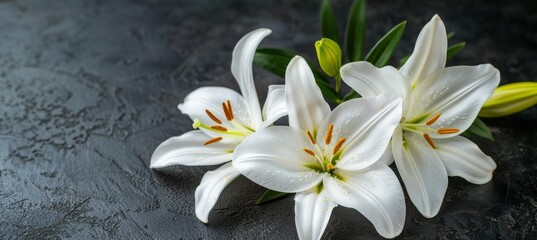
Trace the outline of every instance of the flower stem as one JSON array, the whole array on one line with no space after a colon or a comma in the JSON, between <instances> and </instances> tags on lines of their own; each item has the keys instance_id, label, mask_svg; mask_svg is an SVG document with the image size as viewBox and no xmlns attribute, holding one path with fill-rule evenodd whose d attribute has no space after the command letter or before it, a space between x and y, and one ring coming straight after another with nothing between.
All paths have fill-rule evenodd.
<instances>
[{"instance_id":1,"label":"flower stem","mask_svg":"<svg viewBox=\"0 0 537 240\"><path fill-rule=\"evenodd\" d=\"M341 97L339 96L341 91L341 82L342 80L340 75L338 74L335 78L336 87L335 89L338 95L338 99L339 98Z\"/></svg>"}]
</instances>

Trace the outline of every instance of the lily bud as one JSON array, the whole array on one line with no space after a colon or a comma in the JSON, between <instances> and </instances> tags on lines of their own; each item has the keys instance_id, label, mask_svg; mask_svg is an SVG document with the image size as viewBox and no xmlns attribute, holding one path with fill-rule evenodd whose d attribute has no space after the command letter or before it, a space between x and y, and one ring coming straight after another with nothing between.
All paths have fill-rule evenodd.
<instances>
[{"instance_id":1,"label":"lily bud","mask_svg":"<svg viewBox=\"0 0 537 240\"><path fill-rule=\"evenodd\" d=\"M520 82L503 85L497 88L492 95L483 106L479 114L479 117L500 117L510 115L524 110L537 104L537 82Z\"/></svg>"},{"instance_id":2,"label":"lily bud","mask_svg":"<svg viewBox=\"0 0 537 240\"><path fill-rule=\"evenodd\" d=\"M335 77L339 75L339 70L341 66L341 62L342 56L341 50L338 44L334 41L330 39L326 38L322 38L322 39L316 42L315 45L316 50L319 63L324 72L331 77Z\"/></svg>"}]
</instances>

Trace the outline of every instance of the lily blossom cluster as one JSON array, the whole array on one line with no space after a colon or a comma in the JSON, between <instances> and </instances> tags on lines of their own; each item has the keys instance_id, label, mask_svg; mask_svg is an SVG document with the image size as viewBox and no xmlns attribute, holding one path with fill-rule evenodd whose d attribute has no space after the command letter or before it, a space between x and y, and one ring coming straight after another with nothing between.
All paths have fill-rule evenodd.
<instances>
[{"instance_id":1,"label":"lily blossom cluster","mask_svg":"<svg viewBox=\"0 0 537 240\"><path fill-rule=\"evenodd\" d=\"M372 222L379 234L388 238L393 238L401 232L404 225L405 207L403 191L395 174L386 164L378 161L389 142L390 136L399 122L402 110L401 99L396 96L387 94L376 97L350 100L340 105L331 112L315 82L313 75L306 62L300 57L295 57L289 64L286 74L286 102L289 113L289 126L279 126L264 129L251 136L237 148L233 155L233 165L244 175L261 186L283 192L295 193L295 221L299 237L303 239L319 239L324 231L334 207L338 205L356 209Z\"/></svg>"},{"instance_id":2,"label":"lily blossom cluster","mask_svg":"<svg viewBox=\"0 0 537 240\"><path fill-rule=\"evenodd\" d=\"M340 206L354 209L365 217L384 238L393 238L400 234L405 226L406 208L403 188L390 165L394 162L411 201L423 216L430 218L438 214L448 185L448 176L461 176L471 183L482 184L489 181L497 164L471 141L459 135L470 127L485 102L492 94L499 83L499 71L490 65L446 67L447 36L445 26L436 14L419 34L413 53L405 64L399 69L390 66L378 68L366 61L349 63L341 67L325 61L324 66L334 71L330 75L336 76L360 94L362 98L348 100L331 109L316 83L314 75L307 62L300 56L294 57L288 64L285 74L285 85L270 85L266 102L261 110L253 80L252 63L256 49L262 39L271 32L267 29L257 29L245 35L235 46L231 68L242 94L230 89L221 87L201 87L188 95L178 109L193 120L193 131L168 139L158 146L151 159L151 168L160 168L175 165L202 166L223 164L218 169L206 173L195 193L196 217L207 224L210 212L223 189L241 174L258 184L272 190L287 193L295 193L295 222L299 239L320 239L329 221L333 208ZM289 120L288 126L273 126L274 121L286 115ZM339 48L329 53L336 57Z\"/></svg>"},{"instance_id":3,"label":"lily blossom cluster","mask_svg":"<svg viewBox=\"0 0 537 240\"><path fill-rule=\"evenodd\" d=\"M377 68L366 62L349 63L341 68L342 80L366 98L385 93L395 93L403 99L403 115L391 141L391 147L387 148L384 159L388 164L394 161L411 200L423 216L430 218L438 213L448 185L448 176L459 176L474 184L481 184L489 182L496 165L493 160L482 152L476 144L459 135L470 127L486 100L492 95L500 80L499 71L491 65L445 67L447 47L447 36L445 27L439 16L435 15L419 34L413 53L405 64L399 70L392 67Z\"/></svg>"},{"instance_id":4,"label":"lily blossom cluster","mask_svg":"<svg viewBox=\"0 0 537 240\"><path fill-rule=\"evenodd\" d=\"M150 168L160 168L172 165L203 166L224 164L217 169L206 173L195 193L195 201L196 217L207 224L209 212L214 206L220 194L226 186L240 175L231 162L234 149L250 135L258 130L266 127L288 113L285 107L283 86L274 85L269 87L269 92L262 111L261 110L253 79L252 64L255 51L262 39L272 32L268 29L258 29L245 35L236 45L233 52L233 58L231 66L232 72L240 88L242 95L231 89L222 87L202 87L187 95L184 102L178 106L182 113L187 115L194 121L193 126L194 130L177 137L173 137L160 144L154 152L151 158Z\"/></svg>"}]
</instances>

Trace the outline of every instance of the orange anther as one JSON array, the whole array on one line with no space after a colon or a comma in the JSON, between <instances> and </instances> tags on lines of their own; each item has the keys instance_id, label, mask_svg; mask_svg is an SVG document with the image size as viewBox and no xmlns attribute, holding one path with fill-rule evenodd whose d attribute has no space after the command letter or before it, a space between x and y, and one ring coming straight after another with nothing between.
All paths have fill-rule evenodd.
<instances>
[{"instance_id":1,"label":"orange anther","mask_svg":"<svg viewBox=\"0 0 537 240\"><path fill-rule=\"evenodd\" d=\"M333 128L334 127L332 123L328 126L328 127L324 140L326 145L330 144L332 138Z\"/></svg>"},{"instance_id":2,"label":"orange anther","mask_svg":"<svg viewBox=\"0 0 537 240\"><path fill-rule=\"evenodd\" d=\"M228 108L227 107L226 102L222 102L222 107L227 120L229 121L232 120L232 117L230 113Z\"/></svg>"},{"instance_id":3,"label":"orange anther","mask_svg":"<svg viewBox=\"0 0 537 240\"><path fill-rule=\"evenodd\" d=\"M430 126L431 125L438 120L438 119L441 115L441 113L439 113L437 114L430 119L426 122L426 125Z\"/></svg>"},{"instance_id":4,"label":"orange anther","mask_svg":"<svg viewBox=\"0 0 537 240\"><path fill-rule=\"evenodd\" d=\"M220 131L225 131L223 132L227 131L227 128L226 128L222 126L216 125L214 125L210 127L212 128L212 129Z\"/></svg>"},{"instance_id":5,"label":"orange anther","mask_svg":"<svg viewBox=\"0 0 537 240\"><path fill-rule=\"evenodd\" d=\"M207 109L205 111L208 116L216 123L218 124L222 124L221 120L219 119L215 116Z\"/></svg>"},{"instance_id":6,"label":"orange anther","mask_svg":"<svg viewBox=\"0 0 537 240\"><path fill-rule=\"evenodd\" d=\"M438 129L438 131L435 131L439 134L445 134L458 133L459 131L459 129L455 128L442 128Z\"/></svg>"},{"instance_id":7,"label":"orange anther","mask_svg":"<svg viewBox=\"0 0 537 240\"><path fill-rule=\"evenodd\" d=\"M310 155L315 157L315 155L314 151L311 150L307 148L304 148L303 151Z\"/></svg>"},{"instance_id":8,"label":"orange anther","mask_svg":"<svg viewBox=\"0 0 537 240\"><path fill-rule=\"evenodd\" d=\"M346 138L340 138L336 144L335 144L332 154L336 154L339 151L346 140Z\"/></svg>"},{"instance_id":9,"label":"orange anther","mask_svg":"<svg viewBox=\"0 0 537 240\"><path fill-rule=\"evenodd\" d=\"M217 137L213 138L205 142L204 145L207 145L221 141L223 138L221 137Z\"/></svg>"},{"instance_id":10,"label":"orange anther","mask_svg":"<svg viewBox=\"0 0 537 240\"><path fill-rule=\"evenodd\" d=\"M234 118L234 116L231 104L230 105L230 100L227 100L227 106L230 116L231 119L229 120L233 120Z\"/></svg>"},{"instance_id":11,"label":"orange anther","mask_svg":"<svg viewBox=\"0 0 537 240\"><path fill-rule=\"evenodd\" d=\"M423 135L424 138L432 148L435 148L435 145L433 141L429 135L429 134L426 133L424 134Z\"/></svg>"},{"instance_id":12,"label":"orange anther","mask_svg":"<svg viewBox=\"0 0 537 240\"><path fill-rule=\"evenodd\" d=\"M312 144L316 144L316 142L313 136L309 130L306 132Z\"/></svg>"}]
</instances>

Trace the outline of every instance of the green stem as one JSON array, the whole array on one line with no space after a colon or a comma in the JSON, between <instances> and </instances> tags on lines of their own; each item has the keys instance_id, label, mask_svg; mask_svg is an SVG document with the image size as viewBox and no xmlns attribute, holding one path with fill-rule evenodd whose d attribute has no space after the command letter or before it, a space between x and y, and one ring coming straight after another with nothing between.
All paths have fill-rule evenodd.
<instances>
[{"instance_id":1,"label":"green stem","mask_svg":"<svg viewBox=\"0 0 537 240\"><path fill-rule=\"evenodd\" d=\"M336 90L335 88L337 95L338 93L338 98L340 98L341 84L341 80L342 82L341 76L338 74L335 78L336 86Z\"/></svg>"}]
</instances>

